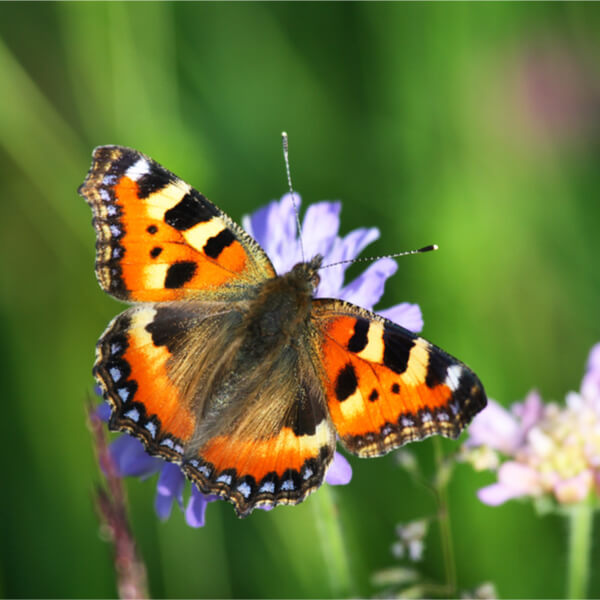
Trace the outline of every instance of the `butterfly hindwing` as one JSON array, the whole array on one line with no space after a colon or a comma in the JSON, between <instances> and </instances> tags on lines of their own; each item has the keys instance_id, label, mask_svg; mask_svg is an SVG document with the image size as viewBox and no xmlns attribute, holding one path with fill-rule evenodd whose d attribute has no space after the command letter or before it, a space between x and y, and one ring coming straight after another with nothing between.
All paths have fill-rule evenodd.
<instances>
[{"instance_id":1,"label":"butterfly hindwing","mask_svg":"<svg viewBox=\"0 0 600 600\"><path fill-rule=\"evenodd\" d=\"M456 438L473 416L485 406L486 400L483 388L475 374L462 363L419 336L371 312L341 300L314 300L312 318L322 333L320 351L323 363L324 383L330 415L343 445L350 451L360 456L379 456L406 443L436 434Z\"/></svg>"},{"instance_id":2,"label":"butterfly hindwing","mask_svg":"<svg viewBox=\"0 0 600 600\"><path fill-rule=\"evenodd\" d=\"M194 315L180 307L167 303L159 305L143 304L130 308L113 319L97 344L94 374L101 385L112 408L110 429L126 431L141 439L150 452L175 462L181 462L185 445L194 433L196 414L190 398L172 376L171 364L183 341L186 329L193 325L201 335L211 332L213 328L210 320L198 323L202 314Z\"/></svg>"},{"instance_id":3,"label":"butterfly hindwing","mask_svg":"<svg viewBox=\"0 0 600 600\"><path fill-rule=\"evenodd\" d=\"M236 345L235 331L245 307L232 302L221 304L169 302L134 306L113 320L99 341L94 372L112 406L111 429L126 431L142 441L149 453L179 464L203 493L223 496L231 501L240 516L246 516L254 507L298 503L321 484L334 453L335 434L327 413L322 389L311 368L296 351L289 349L271 360L244 368L232 368L227 356Z\"/></svg>"},{"instance_id":4,"label":"butterfly hindwing","mask_svg":"<svg viewBox=\"0 0 600 600\"><path fill-rule=\"evenodd\" d=\"M92 167L79 191L92 207L94 227L97 233L96 274L103 289L119 299L134 301L160 301L177 300L203 293L210 297L234 296L240 292L239 286L255 284L275 274L269 259L257 243L226 215L196 190L151 159L137 151L119 146L102 146L94 150Z\"/></svg>"},{"instance_id":5,"label":"butterfly hindwing","mask_svg":"<svg viewBox=\"0 0 600 600\"><path fill-rule=\"evenodd\" d=\"M322 388L306 355L291 347L287 347L257 363L241 364L225 370L212 396L221 398L218 404L211 404L205 411L193 439L186 450L187 459L183 469L203 493L219 495L231 500L239 516L245 516L258 506L270 507L282 504L296 504L321 485L333 457L335 446L335 434L326 409Z\"/></svg>"},{"instance_id":6,"label":"butterfly hindwing","mask_svg":"<svg viewBox=\"0 0 600 600\"><path fill-rule=\"evenodd\" d=\"M321 398L317 399L302 382L287 380L275 396L270 396L270 390L263 390L253 403L248 403L239 421L231 428L207 439L190 457L184 465L184 471L204 493L221 495L232 501L239 516L247 516L255 506L274 506L282 504L296 504L321 485L334 454L335 434L327 415ZM282 409L286 414L273 417L272 412L279 413Z\"/></svg>"}]
</instances>

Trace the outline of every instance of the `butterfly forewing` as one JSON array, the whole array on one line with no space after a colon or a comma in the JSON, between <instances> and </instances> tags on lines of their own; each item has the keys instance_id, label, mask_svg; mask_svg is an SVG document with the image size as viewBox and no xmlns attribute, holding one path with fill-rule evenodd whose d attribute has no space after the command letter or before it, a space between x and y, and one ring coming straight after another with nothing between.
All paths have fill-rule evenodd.
<instances>
[{"instance_id":1,"label":"butterfly forewing","mask_svg":"<svg viewBox=\"0 0 600 600\"><path fill-rule=\"evenodd\" d=\"M137 151L119 146L104 146L96 148L91 169L80 191L92 208L97 236L96 274L102 287L117 298L134 301L167 301L202 295L225 297L243 293L243 286L253 285L275 274L267 256L252 238L199 192L148 157Z\"/></svg>"}]
</instances>

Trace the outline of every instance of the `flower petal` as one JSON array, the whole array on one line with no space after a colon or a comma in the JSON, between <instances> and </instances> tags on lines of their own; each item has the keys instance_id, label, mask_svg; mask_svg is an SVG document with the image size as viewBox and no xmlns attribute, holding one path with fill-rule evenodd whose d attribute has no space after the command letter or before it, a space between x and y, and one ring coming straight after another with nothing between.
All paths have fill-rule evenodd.
<instances>
[{"instance_id":1,"label":"flower petal","mask_svg":"<svg viewBox=\"0 0 600 600\"><path fill-rule=\"evenodd\" d=\"M142 443L138 440L126 434L124 434L112 442L109 449L119 475L122 476L128 476L147 477L159 471L164 463L160 458L150 456L146 452Z\"/></svg>"},{"instance_id":2,"label":"flower petal","mask_svg":"<svg viewBox=\"0 0 600 600\"><path fill-rule=\"evenodd\" d=\"M570 504L580 502L586 499L592 489L594 483L594 479L591 470L588 469L581 472L577 475L568 479L558 481L554 487L554 493L558 502L565 504Z\"/></svg>"},{"instance_id":3,"label":"flower petal","mask_svg":"<svg viewBox=\"0 0 600 600\"><path fill-rule=\"evenodd\" d=\"M501 465L498 471L498 481L504 485L509 487L521 494L535 495L539 495L542 491L539 473L534 469L524 464L514 461L507 461Z\"/></svg>"},{"instance_id":4,"label":"flower petal","mask_svg":"<svg viewBox=\"0 0 600 600\"><path fill-rule=\"evenodd\" d=\"M370 309L380 300L383 293L386 280L397 271L397 264L392 258L382 258L373 263L360 275L356 279L341 290L339 297L344 300L348 301L363 307Z\"/></svg>"},{"instance_id":5,"label":"flower petal","mask_svg":"<svg viewBox=\"0 0 600 600\"><path fill-rule=\"evenodd\" d=\"M185 511L185 518L188 525L194 528L204 527L205 522L205 515L207 504L211 501L209 496L206 496L197 489L195 485L191 485L192 492Z\"/></svg>"},{"instance_id":6,"label":"flower petal","mask_svg":"<svg viewBox=\"0 0 600 600\"><path fill-rule=\"evenodd\" d=\"M311 258L318 254L326 257L335 242L340 223L339 215L341 210L341 202L319 202L308 207L302 225L302 229L305 233L303 238L304 250L307 259Z\"/></svg>"},{"instance_id":7,"label":"flower petal","mask_svg":"<svg viewBox=\"0 0 600 600\"><path fill-rule=\"evenodd\" d=\"M515 490L500 483L495 483L481 489L476 493L481 502L490 506L497 506L507 501L520 496L523 494L517 490Z\"/></svg>"},{"instance_id":8,"label":"flower petal","mask_svg":"<svg viewBox=\"0 0 600 600\"><path fill-rule=\"evenodd\" d=\"M257 210L251 215L244 215L242 218L242 225L245 231L250 235L264 248L269 243L268 228L268 224L271 217L270 215L277 212L277 202L273 201Z\"/></svg>"},{"instance_id":9,"label":"flower petal","mask_svg":"<svg viewBox=\"0 0 600 600\"><path fill-rule=\"evenodd\" d=\"M516 450L521 440L518 422L510 412L493 400L489 398L487 407L482 410L473 420L469 428L469 437L465 444L469 447L485 445L510 455Z\"/></svg>"},{"instance_id":10,"label":"flower petal","mask_svg":"<svg viewBox=\"0 0 600 600\"><path fill-rule=\"evenodd\" d=\"M301 256L300 245L297 235L296 215L291 194L286 194L278 201L273 201L265 207L258 210L250 217L245 216L242 220L244 228L263 248L271 260L277 272L282 273L289 271L294 264L299 261ZM302 200L298 194L294 194L294 199L298 210Z\"/></svg>"},{"instance_id":11,"label":"flower petal","mask_svg":"<svg viewBox=\"0 0 600 600\"><path fill-rule=\"evenodd\" d=\"M185 518L186 522L190 527L197 528L203 527L205 523L205 515L207 503L201 493L196 491L195 487L192 487L192 496L191 496L185 511Z\"/></svg>"},{"instance_id":12,"label":"flower petal","mask_svg":"<svg viewBox=\"0 0 600 600\"><path fill-rule=\"evenodd\" d=\"M513 412L520 420L520 434L522 439L524 439L529 430L537 424L543 416L544 404L539 393L535 390L532 390L527 396L522 404L515 404L513 408Z\"/></svg>"},{"instance_id":13,"label":"flower petal","mask_svg":"<svg viewBox=\"0 0 600 600\"><path fill-rule=\"evenodd\" d=\"M581 390L582 395L594 401L597 410L600 409L598 405L600 402L600 344L596 344L591 350L588 359L586 372L582 381Z\"/></svg>"},{"instance_id":14,"label":"flower petal","mask_svg":"<svg viewBox=\"0 0 600 600\"><path fill-rule=\"evenodd\" d=\"M349 483L352 477L352 468L348 461L342 454L335 452L333 460L331 465L327 472L325 479L326 482L331 485L345 485Z\"/></svg>"},{"instance_id":15,"label":"flower petal","mask_svg":"<svg viewBox=\"0 0 600 600\"><path fill-rule=\"evenodd\" d=\"M407 303L405 302L383 310L377 310L376 312L380 315L409 330L414 333L419 333L423 327L423 319L420 307L416 304Z\"/></svg>"},{"instance_id":16,"label":"flower petal","mask_svg":"<svg viewBox=\"0 0 600 600\"><path fill-rule=\"evenodd\" d=\"M165 520L169 518L174 500L182 507L183 505L183 491L185 484L185 476L179 467L172 463L166 463L163 467L159 476L157 487L157 493L155 501L155 509L160 519Z\"/></svg>"},{"instance_id":17,"label":"flower petal","mask_svg":"<svg viewBox=\"0 0 600 600\"><path fill-rule=\"evenodd\" d=\"M364 247L379 237L380 234L378 228L360 228L350 233L343 238L337 238L332 246L330 252L324 257L324 265L336 263L341 261L352 260L357 257ZM344 276L348 264L337 265L337 266L321 270L321 281L315 293L315 297L340 297L340 292L343 286Z\"/></svg>"},{"instance_id":18,"label":"flower petal","mask_svg":"<svg viewBox=\"0 0 600 600\"><path fill-rule=\"evenodd\" d=\"M106 402L102 402L97 406L96 411L97 417L104 422L108 422L111 416L112 410L108 402L104 401Z\"/></svg>"}]
</instances>

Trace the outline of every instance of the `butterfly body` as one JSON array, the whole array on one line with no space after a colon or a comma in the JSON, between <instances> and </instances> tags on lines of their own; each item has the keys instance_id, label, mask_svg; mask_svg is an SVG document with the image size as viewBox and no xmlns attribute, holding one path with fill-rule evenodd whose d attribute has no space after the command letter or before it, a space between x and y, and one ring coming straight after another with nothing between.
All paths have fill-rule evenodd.
<instances>
[{"instance_id":1,"label":"butterfly body","mask_svg":"<svg viewBox=\"0 0 600 600\"><path fill-rule=\"evenodd\" d=\"M341 300L314 298L322 256L297 265L288 273L278 276L260 245L200 193L140 152L116 146L96 148L92 168L80 190L92 208L98 238L96 271L101 287L116 297L135 304L113 320L98 342L94 372L113 410L109 427L134 434L150 452L178 464L202 492L230 499L240 517L249 514L255 507L298 503L321 484L334 455L336 436L349 451L361 456L378 456L405 443L437 433L453 438L486 403L484 390L476 376L462 363L420 337L371 312Z\"/></svg>"}]
</instances>

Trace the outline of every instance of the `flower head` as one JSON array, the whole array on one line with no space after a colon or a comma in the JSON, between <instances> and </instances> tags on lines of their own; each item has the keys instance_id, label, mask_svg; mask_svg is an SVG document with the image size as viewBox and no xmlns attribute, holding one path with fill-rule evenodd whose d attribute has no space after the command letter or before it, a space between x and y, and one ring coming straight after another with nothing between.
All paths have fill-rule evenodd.
<instances>
[{"instance_id":1,"label":"flower head","mask_svg":"<svg viewBox=\"0 0 600 600\"><path fill-rule=\"evenodd\" d=\"M184 512L186 521L192 527L204 526L206 506L219 497L203 495L193 484L189 499L184 503L185 476L177 465L147 454L142 443L136 438L123 434L112 443L110 449L118 473L122 476L133 476L145 478L158 474L155 509L160 519L168 519L175 503ZM380 236L376 228L360 228L343 237L338 237L340 202L322 202L308 207L303 222L302 244L307 259L319 253L324 257L324 265L354 259L370 243ZM287 272L297 263L302 261L302 246L296 230L296 219L291 197L288 193L279 201L274 201L243 219L244 227L266 251L278 273ZM321 270L321 280L315 296L340 298L370 309L378 302L383 294L385 281L397 270L396 262L388 258L382 258L373 262L359 277L344 285L344 276L347 264L340 264ZM421 331L423 322L418 305L403 303L379 312L384 316L415 332ZM333 485L348 484L352 476L351 464L337 451L326 476L326 483ZM110 418L110 407L105 403L98 407L98 413L105 422ZM296 205L301 202L296 194Z\"/></svg>"},{"instance_id":2,"label":"flower head","mask_svg":"<svg viewBox=\"0 0 600 600\"><path fill-rule=\"evenodd\" d=\"M538 497L549 496L559 503L568 504L583 501L594 491L600 490L600 343L591 350L586 373L579 392L569 392L564 407L554 403L543 404L537 392L530 393L524 403L515 405L510 412L493 401L474 420L470 429L470 438L466 441L467 455L474 448L485 446L509 458L498 467L498 481L480 490L478 496L483 502L492 505L498 505L512 498L527 496Z\"/></svg>"}]
</instances>

